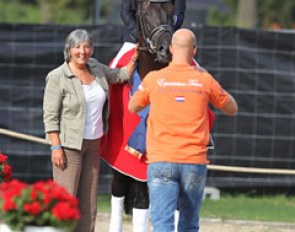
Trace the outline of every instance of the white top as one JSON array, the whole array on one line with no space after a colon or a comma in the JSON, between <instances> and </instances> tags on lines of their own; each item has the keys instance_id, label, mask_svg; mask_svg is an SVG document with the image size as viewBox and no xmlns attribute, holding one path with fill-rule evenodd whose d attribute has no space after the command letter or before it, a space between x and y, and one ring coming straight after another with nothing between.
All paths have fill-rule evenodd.
<instances>
[{"instance_id":1,"label":"white top","mask_svg":"<svg viewBox=\"0 0 295 232\"><path fill-rule=\"evenodd\" d=\"M97 139L103 136L103 127L102 112L104 104L106 100L106 95L104 91L100 85L95 81L88 85L82 85L84 92L86 100L86 119L83 138L86 139Z\"/></svg>"}]
</instances>

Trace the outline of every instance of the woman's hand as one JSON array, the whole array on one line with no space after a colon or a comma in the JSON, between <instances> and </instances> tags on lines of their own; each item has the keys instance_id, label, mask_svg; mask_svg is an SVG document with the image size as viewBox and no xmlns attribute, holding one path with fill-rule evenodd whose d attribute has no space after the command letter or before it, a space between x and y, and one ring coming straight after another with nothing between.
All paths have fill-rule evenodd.
<instances>
[{"instance_id":1,"label":"woman's hand","mask_svg":"<svg viewBox=\"0 0 295 232\"><path fill-rule=\"evenodd\" d=\"M51 149L50 147L51 153L51 158L53 165L54 165L64 170L66 165L66 161L63 148L61 145L61 143L59 137L59 132L57 131L52 131L48 133L51 143Z\"/></svg>"},{"instance_id":2,"label":"woman's hand","mask_svg":"<svg viewBox=\"0 0 295 232\"><path fill-rule=\"evenodd\" d=\"M133 60L137 61L139 53L138 52L139 45L137 44L135 48L135 51L132 57Z\"/></svg>"},{"instance_id":3,"label":"woman's hand","mask_svg":"<svg viewBox=\"0 0 295 232\"><path fill-rule=\"evenodd\" d=\"M126 67L127 67L129 78L130 76L130 79L133 74L135 68L136 68L138 56L138 43L135 48L135 51L129 62Z\"/></svg>"},{"instance_id":4,"label":"woman's hand","mask_svg":"<svg viewBox=\"0 0 295 232\"><path fill-rule=\"evenodd\" d=\"M52 151L51 160L52 158L52 163L56 166L63 170L65 169L66 163L65 157L64 155L64 151L62 147L61 147L57 149Z\"/></svg>"}]
</instances>

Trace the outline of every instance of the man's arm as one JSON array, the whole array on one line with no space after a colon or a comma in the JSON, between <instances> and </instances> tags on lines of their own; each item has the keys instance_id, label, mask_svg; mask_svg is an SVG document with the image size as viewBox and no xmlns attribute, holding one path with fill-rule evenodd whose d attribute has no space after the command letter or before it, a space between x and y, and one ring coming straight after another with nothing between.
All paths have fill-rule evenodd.
<instances>
[{"instance_id":1,"label":"man's arm","mask_svg":"<svg viewBox=\"0 0 295 232\"><path fill-rule=\"evenodd\" d=\"M221 108L220 109L223 113L229 116L234 116L236 115L238 111L238 107L236 102L234 98L228 93L229 97L229 101Z\"/></svg>"},{"instance_id":2,"label":"man's arm","mask_svg":"<svg viewBox=\"0 0 295 232\"><path fill-rule=\"evenodd\" d=\"M128 110L132 113L136 113L140 111L146 107L143 107L137 104L136 103L134 99L134 95L130 100L128 104Z\"/></svg>"}]
</instances>

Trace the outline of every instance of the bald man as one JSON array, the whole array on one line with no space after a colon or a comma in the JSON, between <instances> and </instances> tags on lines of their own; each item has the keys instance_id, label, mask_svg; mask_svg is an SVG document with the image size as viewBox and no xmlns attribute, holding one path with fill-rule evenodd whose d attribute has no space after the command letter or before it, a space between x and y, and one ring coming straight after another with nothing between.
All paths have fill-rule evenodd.
<instances>
[{"instance_id":1,"label":"bald man","mask_svg":"<svg viewBox=\"0 0 295 232\"><path fill-rule=\"evenodd\" d=\"M152 71L147 75L130 101L128 107L131 112L135 113L150 105L150 112L147 124L147 151L148 173L148 182L150 201L150 211L154 232L169 232L174 231L174 213L178 205L179 211L179 220L177 228L178 232L199 232L199 214L206 180L207 166L209 162L207 158L207 146L209 139L209 128L207 108L209 103L230 117L237 114L237 105L233 97L227 92L220 85L209 73L196 70L191 64L197 49L197 42L194 33L187 29L180 29L174 33L170 47L172 55L172 61L169 66L158 71Z\"/></svg>"}]
</instances>

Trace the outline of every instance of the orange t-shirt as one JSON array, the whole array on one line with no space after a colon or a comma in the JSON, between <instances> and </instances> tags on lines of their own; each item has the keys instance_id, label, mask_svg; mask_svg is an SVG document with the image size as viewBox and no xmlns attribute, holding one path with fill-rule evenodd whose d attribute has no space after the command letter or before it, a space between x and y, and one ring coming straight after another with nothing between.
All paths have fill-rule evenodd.
<instances>
[{"instance_id":1,"label":"orange t-shirt","mask_svg":"<svg viewBox=\"0 0 295 232\"><path fill-rule=\"evenodd\" d=\"M135 103L143 107L150 104L150 111L147 123L148 124L146 141L147 145L147 158L149 163L154 162L198 163L199 164L207 164L207 146L209 139L209 128L208 103L210 103L216 108L221 108L228 102L229 98L228 94L210 74L197 71L195 68L189 65L181 65L171 64L167 67L158 71L152 71L145 77L134 96Z\"/></svg>"}]
</instances>

